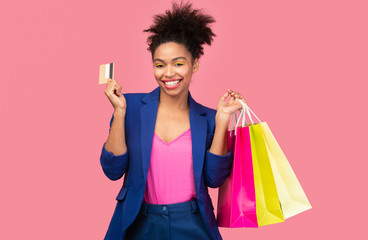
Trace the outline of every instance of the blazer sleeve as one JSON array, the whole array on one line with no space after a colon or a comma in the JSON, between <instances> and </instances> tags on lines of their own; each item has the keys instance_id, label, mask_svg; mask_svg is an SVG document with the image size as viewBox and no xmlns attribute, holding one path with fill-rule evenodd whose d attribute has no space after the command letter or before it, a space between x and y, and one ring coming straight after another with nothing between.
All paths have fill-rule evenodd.
<instances>
[{"instance_id":1,"label":"blazer sleeve","mask_svg":"<svg viewBox=\"0 0 368 240\"><path fill-rule=\"evenodd\" d=\"M128 149L125 154L119 155L115 155L111 152L107 151L105 148L105 142L102 147L102 149L100 157L100 163L102 167L104 173L110 180L114 181L120 179L126 171L128 167ZM112 122L113 122L114 114L112 114L112 117L110 121L110 126L109 131L110 133Z\"/></svg>"},{"instance_id":2,"label":"blazer sleeve","mask_svg":"<svg viewBox=\"0 0 368 240\"><path fill-rule=\"evenodd\" d=\"M211 132L207 138L208 144L206 144L207 147L205 153L204 167L203 171L205 184L209 187L214 188L220 187L225 181L230 174L232 166L233 160L233 154L230 149L226 155L220 155L214 154L209 151L213 139L215 127L215 111L213 111L212 117L210 122Z\"/></svg>"},{"instance_id":3,"label":"blazer sleeve","mask_svg":"<svg viewBox=\"0 0 368 240\"><path fill-rule=\"evenodd\" d=\"M228 153L225 155L218 155L211 153L208 148L205 153L204 172L204 180L206 185L212 188L216 188L221 186L225 181L230 174L233 160L232 153L229 149Z\"/></svg>"}]
</instances>

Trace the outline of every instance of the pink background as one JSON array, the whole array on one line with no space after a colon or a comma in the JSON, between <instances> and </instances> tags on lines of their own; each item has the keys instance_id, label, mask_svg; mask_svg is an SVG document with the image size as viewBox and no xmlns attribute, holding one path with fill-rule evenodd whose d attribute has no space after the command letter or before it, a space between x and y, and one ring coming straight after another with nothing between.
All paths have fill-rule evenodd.
<instances>
[{"instance_id":1,"label":"pink background","mask_svg":"<svg viewBox=\"0 0 368 240\"><path fill-rule=\"evenodd\" d=\"M122 83L124 92L149 92L157 86L153 74L151 61L146 42L148 34L141 32L151 25L153 15L171 8L171 1L26 1L0 0L1 42L0 46L1 160L1 224L0 239L103 239L116 204L115 198L124 180L113 182L104 175L99 162L102 145L107 138L109 123L113 108L104 93L105 85L98 85L99 64L116 62L115 79ZM220 96L229 88L241 92L259 118L267 122L290 162L313 208L282 223L254 229L220 229L224 239L363 239L368 201L363 185L367 180L367 130L366 97L368 74L367 1L324 1L320 0L298 1L287 0L275 1L242 1L194 0L194 8L203 8L217 20L212 29L217 34L211 47L205 46L199 70L194 76L190 89L195 100L215 109ZM217 207L217 189L210 189L213 202Z\"/></svg>"}]
</instances>

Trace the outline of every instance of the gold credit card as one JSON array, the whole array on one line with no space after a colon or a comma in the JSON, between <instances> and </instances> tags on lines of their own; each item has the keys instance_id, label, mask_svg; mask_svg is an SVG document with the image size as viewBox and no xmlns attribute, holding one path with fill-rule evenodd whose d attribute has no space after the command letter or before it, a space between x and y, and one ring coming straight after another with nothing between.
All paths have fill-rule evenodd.
<instances>
[{"instance_id":1,"label":"gold credit card","mask_svg":"<svg viewBox=\"0 0 368 240\"><path fill-rule=\"evenodd\" d=\"M108 79L108 78L113 79L114 79L114 63L107 63L109 64L104 64L100 65L99 74L99 84L106 84Z\"/></svg>"}]
</instances>

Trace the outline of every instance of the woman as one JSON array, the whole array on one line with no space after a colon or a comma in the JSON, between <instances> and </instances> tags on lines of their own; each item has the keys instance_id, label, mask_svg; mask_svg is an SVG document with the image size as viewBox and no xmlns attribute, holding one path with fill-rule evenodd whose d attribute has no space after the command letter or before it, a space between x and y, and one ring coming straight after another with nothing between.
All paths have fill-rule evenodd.
<instances>
[{"instance_id":1,"label":"woman","mask_svg":"<svg viewBox=\"0 0 368 240\"><path fill-rule=\"evenodd\" d=\"M230 116L242 107L237 98L244 100L240 93L229 90L222 95L217 105L217 111L197 103L192 97L189 90L192 74L198 70L198 60L203 51L201 45L205 42L210 45L214 34L207 25L215 21L212 17L191 9L191 4L179 5L174 3L172 12L166 11L166 15L155 15L155 24L145 31L154 33L148 40L154 67L154 76L159 86L150 93L129 93L121 94L122 88L119 82L109 79L104 92L114 107L114 112L111 119L108 139L103 145L100 162L105 175L112 180L120 179L125 172L124 183L117 197L117 204L108 229L105 239L218 239L222 239L218 229L207 187L215 188L221 186L231 172L232 156L227 147L226 137Z\"/></svg>"}]
</instances>

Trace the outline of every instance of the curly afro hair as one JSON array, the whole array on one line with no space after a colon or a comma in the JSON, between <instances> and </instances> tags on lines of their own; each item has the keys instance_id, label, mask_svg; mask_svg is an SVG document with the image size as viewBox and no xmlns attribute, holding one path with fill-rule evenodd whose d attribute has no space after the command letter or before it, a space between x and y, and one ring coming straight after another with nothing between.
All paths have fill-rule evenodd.
<instances>
[{"instance_id":1,"label":"curly afro hair","mask_svg":"<svg viewBox=\"0 0 368 240\"><path fill-rule=\"evenodd\" d=\"M154 33L148 37L147 42L149 46L147 50L151 51L152 59L153 61L153 56L156 49L160 44L168 42L173 42L184 45L191 54L192 58L192 65L194 60L204 54L202 45L206 43L210 45L215 35L207 25L216 21L212 16L203 14L201 10L196 9L192 10L192 4L189 2L183 5L180 2L180 7L177 3L173 2L172 11L166 10L164 14L160 14L154 15L154 24L148 29L143 30L143 32L150 32Z\"/></svg>"}]
</instances>

